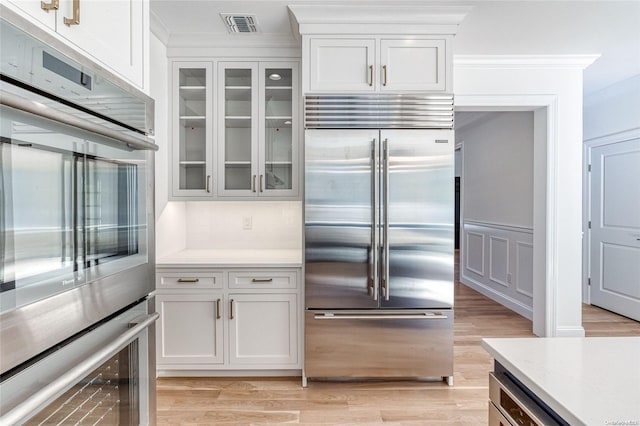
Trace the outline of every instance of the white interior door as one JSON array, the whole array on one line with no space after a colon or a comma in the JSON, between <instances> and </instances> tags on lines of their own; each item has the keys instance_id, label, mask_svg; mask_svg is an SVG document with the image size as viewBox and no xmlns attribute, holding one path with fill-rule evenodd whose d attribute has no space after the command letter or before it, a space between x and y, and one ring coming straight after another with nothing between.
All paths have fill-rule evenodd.
<instances>
[{"instance_id":1,"label":"white interior door","mask_svg":"<svg viewBox=\"0 0 640 426\"><path fill-rule=\"evenodd\" d=\"M591 150L592 169L591 180L591 276L590 300L593 304L634 319L640 321L640 138L628 141L596 147Z\"/></svg>"}]
</instances>

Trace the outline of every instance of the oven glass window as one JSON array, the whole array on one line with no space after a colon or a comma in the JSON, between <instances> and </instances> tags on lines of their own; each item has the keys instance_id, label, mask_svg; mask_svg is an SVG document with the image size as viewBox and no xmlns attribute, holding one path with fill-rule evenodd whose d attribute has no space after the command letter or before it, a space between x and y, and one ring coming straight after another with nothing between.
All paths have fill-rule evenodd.
<instances>
[{"instance_id":1,"label":"oven glass window","mask_svg":"<svg viewBox=\"0 0 640 426\"><path fill-rule=\"evenodd\" d=\"M108 360L29 420L25 425L133 425L140 424L139 415L139 381L137 339Z\"/></svg>"},{"instance_id":2,"label":"oven glass window","mask_svg":"<svg viewBox=\"0 0 640 426\"><path fill-rule=\"evenodd\" d=\"M147 164L145 151L127 150L107 139L14 110L3 106L0 112L0 308L0 312L25 305L126 269L147 262L146 187L145 175Z\"/></svg>"}]
</instances>

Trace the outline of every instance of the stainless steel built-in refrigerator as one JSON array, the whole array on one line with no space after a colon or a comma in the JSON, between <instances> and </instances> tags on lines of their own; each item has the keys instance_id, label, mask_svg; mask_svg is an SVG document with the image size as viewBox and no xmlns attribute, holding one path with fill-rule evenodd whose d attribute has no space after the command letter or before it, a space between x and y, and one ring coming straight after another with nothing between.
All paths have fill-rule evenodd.
<instances>
[{"instance_id":1,"label":"stainless steel built-in refrigerator","mask_svg":"<svg viewBox=\"0 0 640 426\"><path fill-rule=\"evenodd\" d=\"M363 104L353 106L353 99L306 99L305 168L305 378L421 378L436 377L451 380L453 373L454 175L454 143L452 127L453 100L369 96ZM405 111L418 109L419 120ZM360 128L378 125L382 128Z\"/></svg>"}]
</instances>

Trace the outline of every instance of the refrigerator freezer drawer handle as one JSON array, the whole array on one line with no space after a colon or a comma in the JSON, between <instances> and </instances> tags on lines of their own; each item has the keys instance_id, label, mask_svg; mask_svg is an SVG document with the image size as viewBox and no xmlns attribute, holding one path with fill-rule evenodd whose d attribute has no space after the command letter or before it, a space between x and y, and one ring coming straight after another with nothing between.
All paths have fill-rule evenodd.
<instances>
[{"instance_id":1,"label":"refrigerator freezer drawer handle","mask_svg":"<svg viewBox=\"0 0 640 426\"><path fill-rule=\"evenodd\" d=\"M384 320L413 320L417 319L422 320L428 320L447 319L447 315L437 314L406 314L384 315L369 315L365 314L361 315L355 314L332 314L328 315L322 314L316 314L314 317L315 320Z\"/></svg>"}]
</instances>

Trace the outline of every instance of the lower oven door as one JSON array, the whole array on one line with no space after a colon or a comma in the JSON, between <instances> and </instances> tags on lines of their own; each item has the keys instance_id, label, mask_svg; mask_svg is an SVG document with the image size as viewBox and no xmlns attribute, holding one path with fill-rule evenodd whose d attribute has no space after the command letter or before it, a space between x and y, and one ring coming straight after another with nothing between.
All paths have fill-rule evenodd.
<instances>
[{"instance_id":1,"label":"lower oven door","mask_svg":"<svg viewBox=\"0 0 640 426\"><path fill-rule=\"evenodd\" d=\"M29 425L54 424L146 425L156 423L152 412L155 408L155 366L149 351L150 328L158 317L157 313L149 314L148 303L145 301L117 315L29 365L23 366L0 383L0 424L5 425L25 424Z\"/></svg>"}]
</instances>

